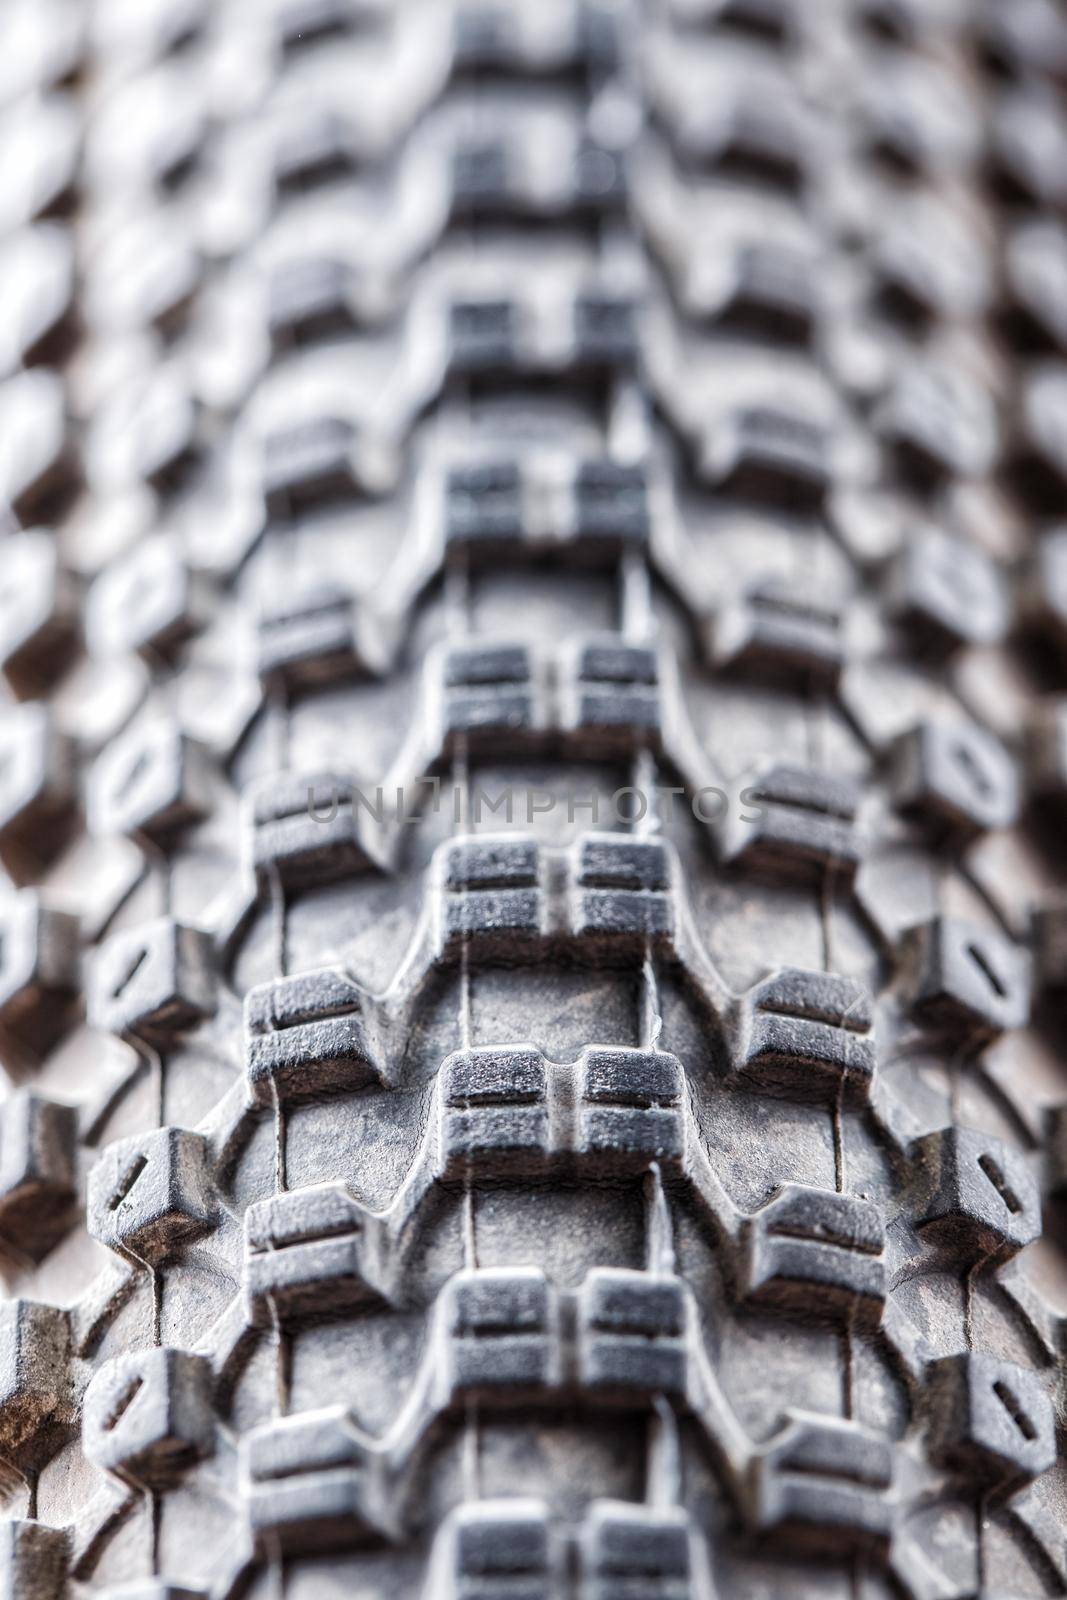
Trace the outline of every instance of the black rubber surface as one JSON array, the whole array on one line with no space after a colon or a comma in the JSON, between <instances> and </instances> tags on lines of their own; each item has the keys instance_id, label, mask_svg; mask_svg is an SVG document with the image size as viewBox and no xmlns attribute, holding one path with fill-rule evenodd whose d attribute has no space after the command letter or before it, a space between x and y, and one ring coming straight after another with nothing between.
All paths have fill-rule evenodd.
<instances>
[{"instance_id":1,"label":"black rubber surface","mask_svg":"<svg viewBox=\"0 0 1067 1600\"><path fill-rule=\"evenodd\" d=\"M0 669L0 1057L9 1087L0 1107L0 1592L17 1600L717 1600L1005 1600L1067 1593L1063 1412L1067 893L1067 14L1049 0L397 0L9 0L0 23Z\"/></svg>"}]
</instances>

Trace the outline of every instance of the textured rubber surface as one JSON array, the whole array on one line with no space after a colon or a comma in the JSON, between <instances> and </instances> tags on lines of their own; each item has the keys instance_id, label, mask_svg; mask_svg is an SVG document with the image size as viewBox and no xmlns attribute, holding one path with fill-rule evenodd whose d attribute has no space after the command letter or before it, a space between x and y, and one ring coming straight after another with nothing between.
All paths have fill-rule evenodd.
<instances>
[{"instance_id":1,"label":"textured rubber surface","mask_svg":"<svg viewBox=\"0 0 1067 1600\"><path fill-rule=\"evenodd\" d=\"M0 1046L10 1089L0 1108L0 1573L11 1600L279 1600L877 1600L1067 1593L1063 1410L1067 923L1067 16L1048 0L279 0L8 0L0 26L0 282L0 656L6 701L0 721Z\"/></svg>"}]
</instances>

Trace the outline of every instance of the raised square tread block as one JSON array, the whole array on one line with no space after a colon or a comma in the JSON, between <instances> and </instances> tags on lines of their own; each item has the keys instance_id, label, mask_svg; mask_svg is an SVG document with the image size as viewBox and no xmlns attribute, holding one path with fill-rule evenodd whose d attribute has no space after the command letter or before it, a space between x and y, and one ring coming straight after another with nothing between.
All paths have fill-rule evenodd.
<instances>
[{"instance_id":1,"label":"raised square tread block","mask_svg":"<svg viewBox=\"0 0 1067 1600\"><path fill-rule=\"evenodd\" d=\"M858 981L832 974L786 968L757 985L742 1001L739 1009L736 1079L754 1092L802 1102L858 1106L868 1097L876 1066L871 995Z\"/></svg>"},{"instance_id":2,"label":"raised square tread block","mask_svg":"<svg viewBox=\"0 0 1067 1600\"><path fill-rule=\"evenodd\" d=\"M383 1081L383 1068L377 1048L375 1022L364 991L341 968L324 968L254 986L245 998L246 1067L250 1096L260 1106L312 1099L339 1092L355 1092Z\"/></svg>"}]
</instances>

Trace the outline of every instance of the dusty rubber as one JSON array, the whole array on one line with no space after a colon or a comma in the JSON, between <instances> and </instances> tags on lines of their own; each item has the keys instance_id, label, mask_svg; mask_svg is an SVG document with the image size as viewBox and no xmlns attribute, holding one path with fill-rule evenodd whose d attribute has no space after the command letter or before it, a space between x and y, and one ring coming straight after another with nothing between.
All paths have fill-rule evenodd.
<instances>
[{"instance_id":1,"label":"dusty rubber","mask_svg":"<svg viewBox=\"0 0 1067 1600\"><path fill-rule=\"evenodd\" d=\"M1067 646L1067 16L1049 0L663 0L659 3L322 0L11 3L0 64L6 342L0 338L0 669L0 1054L10 1086L0 1109L1 1590L15 1600L341 1600L853 1600L1036 1597L1067 1592L1062 1428L1064 1316Z\"/></svg>"}]
</instances>

